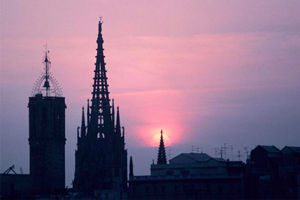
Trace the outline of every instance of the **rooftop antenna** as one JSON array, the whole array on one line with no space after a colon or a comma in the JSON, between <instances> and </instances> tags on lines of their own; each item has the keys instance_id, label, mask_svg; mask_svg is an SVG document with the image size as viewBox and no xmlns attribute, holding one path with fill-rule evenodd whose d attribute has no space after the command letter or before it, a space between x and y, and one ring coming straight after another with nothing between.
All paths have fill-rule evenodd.
<instances>
[{"instance_id":1,"label":"rooftop antenna","mask_svg":"<svg viewBox=\"0 0 300 200\"><path fill-rule=\"evenodd\" d=\"M218 148L214 148L215 152L215 158L217 158L217 154Z\"/></svg>"},{"instance_id":2,"label":"rooftop antenna","mask_svg":"<svg viewBox=\"0 0 300 200\"><path fill-rule=\"evenodd\" d=\"M242 158L241 152L242 151L238 150L238 155L237 156L239 160L240 162L241 160L241 156Z\"/></svg>"},{"instance_id":3,"label":"rooftop antenna","mask_svg":"<svg viewBox=\"0 0 300 200\"><path fill-rule=\"evenodd\" d=\"M220 149L220 153L218 153L222 156L220 157L223 158L223 154L224 150L222 146Z\"/></svg>"},{"instance_id":4,"label":"rooftop antenna","mask_svg":"<svg viewBox=\"0 0 300 200\"><path fill-rule=\"evenodd\" d=\"M12 173L17 174L14 170L15 166L13 164L12 166L8 168L5 172L2 173L5 174L9 174L10 172L14 172Z\"/></svg>"},{"instance_id":5,"label":"rooftop antenna","mask_svg":"<svg viewBox=\"0 0 300 200\"><path fill-rule=\"evenodd\" d=\"M233 145L230 146L231 150L232 162L233 160Z\"/></svg>"},{"instance_id":6,"label":"rooftop antenna","mask_svg":"<svg viewBox=\"0 0 300 200\"><path fill-rule=\"evenodd\" d=\"M230 148L225 146L228 144L226 143L224 143L224 148L223 146L224 153L224 157L226 160L226 149Z\"/></svg>"},{"instance_id":7,"label":"rooftop antenna","mask_svg":"<svg viewBox=\"0 0 300 200\"><path fill-rule=\"evenodd\" d=\"M202 149L201 147L197 147L196 149L198 154L199 152L199 148L201 150L201 154L202 152L203 154Z\"/></svg>"}]
</instances>

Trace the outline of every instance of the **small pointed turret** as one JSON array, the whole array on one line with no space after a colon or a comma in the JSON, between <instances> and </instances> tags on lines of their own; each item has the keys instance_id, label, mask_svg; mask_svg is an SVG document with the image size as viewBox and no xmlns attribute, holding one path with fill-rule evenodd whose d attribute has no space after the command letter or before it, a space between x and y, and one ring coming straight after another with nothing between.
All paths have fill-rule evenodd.
<instances>
[{"instance_id":1,"label":"small pointed turret","mask_svg":"<svg viewBox=\"0 0 300 200\"><path fill-rule=\"evenodd\" d=\"M89 99L87 99L87 128L89 125L90 119L89 121L90 117L90 112Z\"/></svg>"},{"instance_id":2,"label":"small pointed turret","mask_svg":"<svg viewBox=\"0 0 300 200\"><path fill-rule=\"evenodd\" d=\"M132 156L130 156L130 161L129 168L130 172L129 173L129 178L132 179L133 179L134 174L133 171L133 163Z\"/></svg>"},{"instance_id":3,"label":"small pointed turret","mask_svg":"<svg viewBox=\"0 0 300 200\"><path fill-rule=\"evenodd\" d=\"M119 107L117 107L117 113L116 126L116 130L117 136L121 137L121 131L120 118L119 111Z\"/></svg>"},{"instance_id":4,"label":"small pointed turret","mask_svg":"<svg viewBox=\"0 0 300 200\"><path fill-rule=\"evenodd\" d=\"M86 134L85 133L86 127L85 122L84 107L82 107L82 117L81 128L81 132L80 137L84 137Z\"/></svg>"},{"instance_id":5,"label":"small pointed turret","mask_svg":"<svg viewBox=\"0 0 300 200\"><path fill-rule=\"evenodd\" d=\"M158 153L157 164L167 164L166 155L164 143L163 138L163 132L161 129L161 135L159 149Z\"/></svg>"},{"instance_id":6,"label":"small pointed turret","mask_svg":"<svg viewBox=\"0 0 300 200\"><path fill-rule=\"evenodd\" d=\"M115 124L115 110L114 103L114 99L112 99L112 123Z\"/></svg>"}]
</instances>

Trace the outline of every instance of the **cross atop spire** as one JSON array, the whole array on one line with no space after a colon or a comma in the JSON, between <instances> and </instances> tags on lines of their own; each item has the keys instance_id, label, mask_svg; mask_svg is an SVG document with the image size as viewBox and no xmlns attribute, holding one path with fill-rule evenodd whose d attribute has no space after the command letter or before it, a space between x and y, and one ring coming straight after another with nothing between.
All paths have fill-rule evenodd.
<instances>
[{"instance_id":1,"label":"cross atop spire","mask_svg":"<svg viewBox=\"0 0 300 200\"><path fill-rule=\"evenodd\" d=\"M164 143L163 138L163 132L161 129L161 135L159 149L158 153L157 164L167 164L166 155Z\"/></svg>"}]
</instances>

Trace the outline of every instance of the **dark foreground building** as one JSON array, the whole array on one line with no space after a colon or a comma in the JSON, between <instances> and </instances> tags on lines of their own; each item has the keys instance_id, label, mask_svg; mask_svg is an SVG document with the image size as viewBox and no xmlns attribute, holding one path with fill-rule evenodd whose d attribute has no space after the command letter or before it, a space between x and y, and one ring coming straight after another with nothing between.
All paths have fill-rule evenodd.
<instances>
[{"instance_id":1,"label":"dark foreground building","mask_svg":"<svg viewBox=\"0 0 300 200\"><path fill-rule=\"evenodd\" d=\"M28 104L29 112L29 140L28 138L30 149L30 174L18 174L13 170L13 166L0 176L1 184L1 198L6 199L38 199L55 197L58 198L62 198L66 196L65 185L65 145L66 141L65 134L65 112L66 106L64 97L62 97L61 91L55 78L50 74L49 69L51 63L48 55L49 51L46 51L44 61L45 71L35 84Z\"/></svg>"},{"instance_id":2,"label":"dark foreground building","mask_svg":"<svg viewBox=\"0 0 300 200\"><path fill-rule=\"evenodd\" d=\"M65 102L65 98L60 96L60 92L55 87L51 88L51 81L54 81L49 72L50 62L48 58L48 53L47 51L44 60L46 71L45 75L42 80L44 81L43 87L38 86L39 90L34 96L29 98L29 102L28 106L29 110L29 135L30 157L30 175L32 179L33 192L36 194L49 194L58 193L65 189L65 144L66 140L65 135L65 111L66 107Z\"/></svg>"},{"instance_id":3,"label":"dark foreground building","mask_svg":"<svg viewBox=\"0 0 300 200\"><path fill-rule=\"evenodd\" d=\"M246 197L249 199L300 199L300 147L293 147L287 146L280 150L274 146L267 146L259 145L251 151L250 159L247 164L247 175L245 179L246 187Z\"/></svg>"},{"instance_id":4,"label":"dark foreground building","mask_svg":"<svg viewBox=\"0 0 300 200\"><path fill-rule=\"evenodd\" d=\"M126 199L127 181L127 150L125 149L124 132L124 127L121 131L119 108L117 110L116 120L115 117L115 111L113 101L111 106L109 95L105 65L103 51L102 22L100 21L98 26L97 53L94 74L94 81L92 94L91 107L88 101L87 110L87 121L85 121L84 109L82 112L82 120L81 127L77 129L77 149L75 153L75 177L73 183L74 191L78 192L78 198L93 197L103 199Z\"/></svg>"},{"instance_id":5,"label":"dark foreground building","mask_svg":"<svg viewBox=\"0 0 300 200\"><path fill-rule=\"evenodd\" d=\"M133 176L133 164L131 160L130 165L129 194L130 199L194 199L244 199L244 181L243 177L245 168L245 164L241 162L229 161L219 158L213 158L204 153L183 153L175 157L169 161L168 165L165 158L165 151L163 143L163 137L161 137L157 162L157 164L151 164L151 176Z\"/></svg>"}]
</instances>

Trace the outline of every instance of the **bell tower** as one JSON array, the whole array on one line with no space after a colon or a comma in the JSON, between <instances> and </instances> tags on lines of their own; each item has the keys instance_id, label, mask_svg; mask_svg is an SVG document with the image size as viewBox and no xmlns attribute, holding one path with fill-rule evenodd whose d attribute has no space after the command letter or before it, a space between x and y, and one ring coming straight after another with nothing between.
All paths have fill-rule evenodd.
<instances>
[{"instance_id":1,"label":"bell tower","mask_svg":"<svg viewBox=\"0 0 300 200\"><path fill-rule=\"evenodd\" d=\"M33 189L35 194L57 194L64 190L65 186L65 144L66 140L65 135L65 111L66 107L65 103L65 99L62 95L58 83L49 71L51 63L48 56L49 52L46 50L44 59L45 71L37 81L33 89L31 98L30 96L28 105L29 111L29 135L30 157L30 173L32 180Z\"/></svg>"}]
</instances>

